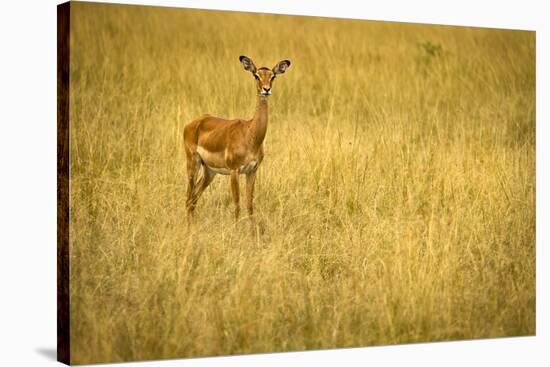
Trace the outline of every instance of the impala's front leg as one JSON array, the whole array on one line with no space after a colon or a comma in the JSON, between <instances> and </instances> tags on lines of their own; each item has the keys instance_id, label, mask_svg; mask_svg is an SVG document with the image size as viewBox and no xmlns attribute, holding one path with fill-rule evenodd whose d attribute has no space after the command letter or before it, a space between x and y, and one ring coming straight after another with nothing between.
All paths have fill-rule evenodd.
<instances>
[{"instance_id":1,"label":"impala's front leg","mask_svg":"<svg viewBox=\"0 0 550 367\"><path fill-rule=\"evenodd\" d=\"M237 221L240 213L239 200L239 187L238 170L234 169L235 170L231 170L230 174L231 180L231 188L233 199L235 206L235 221Z\"/></svg>"},{"instance_id":2,"label":"impala's front leg","mask_svg":"<svg viewBox=\"0 0 550 367\"><path fill-rule=\"evenodd\" d=\"M253 214L253 204L254 188L256 175L256 171L255 171L246 175L246 185L247 203L247 207L248 213L251 217Z\"/></svg>"},{"instance_id":3,"label":"impala's front leg","mask_svg":"<svg viewBox=\"0 0 550 367\"><path fill-rule=\"evenodd\" d=\"M256 170L246 175L246 184L247 204L247 208L250 220L251 229L251 233L253 237L256 232L256 223L255 219L253 215L253 204L254 188L256 176Z\"/></svg>"}]
</instances>

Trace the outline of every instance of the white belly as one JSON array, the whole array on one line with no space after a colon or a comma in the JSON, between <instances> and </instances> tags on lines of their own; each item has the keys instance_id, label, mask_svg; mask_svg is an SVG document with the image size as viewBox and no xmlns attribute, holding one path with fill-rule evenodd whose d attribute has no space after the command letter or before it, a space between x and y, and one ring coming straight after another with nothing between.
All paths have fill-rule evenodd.
<instances>
[{"instance_id":1,"label":"white belly","mask_svg":"<svg viewBox=\"0 0 550 367\"><path fill-rule=\"evenodd\" d=\"M253 159L253 161L241 166L238 171L241 174L248 174L252 172L253 172L257 165L257 161ZM229 175L231 171L227 168L212 167L207 165L208 169L213 172L219 174L225 175Z\"/></svg>"},{"instance_id":2,"label":"white belly","mask_svg":"<svg viewBox=\"0 0 550 367\"><path fill-rule=\"evenodd\" d=\"M225 168L220 168L207 166L209 170L213 172L218 174L229 175L230 173L229 169Z\"/></svg>"},{"instance_id":3,"label":"white belly","mask_svg":"<svg viewBox=\"0 0 550 367\"><path fill-rule=\"evenodd\" d=\"M218 153L213 153L208 151L200 146L197 147L197 152L201 158L202 161L211 172L219 174L228 175L230 174L230 170L222 165L226 164L225 163L222 154ZM238 172L241 174L248 174L252 172L256 169L258 164L258 160L254 159L239 167Z\"/></svg>"},{"instance_id":4,"label":"white belly","mask_svg":"<svg viewBox=\"0 0 550 367\"><path fill-rule=\"evenodd\" d=\"M248 174L252 172L256 169L257 164L257 160L253 160L242 166L239 169L239 173Z\"/></svg>"}]
</instances>

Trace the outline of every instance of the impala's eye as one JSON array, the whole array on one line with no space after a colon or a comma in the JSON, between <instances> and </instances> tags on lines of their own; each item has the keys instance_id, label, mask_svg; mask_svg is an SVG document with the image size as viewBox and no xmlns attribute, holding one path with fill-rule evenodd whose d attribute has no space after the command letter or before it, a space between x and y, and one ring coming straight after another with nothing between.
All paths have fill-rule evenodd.
<instances>
[{"instance_id":1,"label":"impala's eye","mask_svg":"<svg viewBox=\"0 0 550 367\"><path fill-rule=\"evenodd\" d=\"M256 74L254 74L254 76L256 80L260 80L260 77Z\"/></svg>"}]
</instances>

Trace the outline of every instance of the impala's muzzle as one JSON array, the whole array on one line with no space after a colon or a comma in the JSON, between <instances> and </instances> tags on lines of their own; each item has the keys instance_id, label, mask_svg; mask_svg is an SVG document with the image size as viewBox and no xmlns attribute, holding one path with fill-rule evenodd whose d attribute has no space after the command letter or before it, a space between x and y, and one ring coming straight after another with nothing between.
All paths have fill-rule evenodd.
<instances>
[{"instance_id":1,"label":"impala's muzzle","mask_svg":"<svg viewBox=\"0 0 550 367\"><path fill-rule=\"evenodd\" d=\"M261 93L263 96L267 96L271 95L271 88L269 87L263 87Z\"/></svg>"}]
</instances>

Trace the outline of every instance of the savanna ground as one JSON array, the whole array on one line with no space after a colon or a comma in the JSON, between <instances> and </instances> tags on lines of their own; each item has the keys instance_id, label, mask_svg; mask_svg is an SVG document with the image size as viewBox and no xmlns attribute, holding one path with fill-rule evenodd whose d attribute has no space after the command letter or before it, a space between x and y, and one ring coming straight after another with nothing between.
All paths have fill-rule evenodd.
<instances>
[{"instance_id":1,"label":"savanna ground","mask_svg":"<svg viewBox=\"0 0 550 367\"><path fill-rule=\"evenodd\" d=\"M535 334L535 34L531 32L377 22L73 3L71 26L71 349L72 363L81 363L298 350L525 335ZM251 117L255 104L254 78L242 69L238 56L248 55L260 66L272 66L284 57L292 60L292 67L274 82L264 160L258 174L255 204L257 219L262 228L252 235L246 215L235 225L228 177L218 175L199 203L193 227L187 228L185 208L186 174L182 139L184 124L205 113L229 117Z\"/></svg>"}]
</instances>

